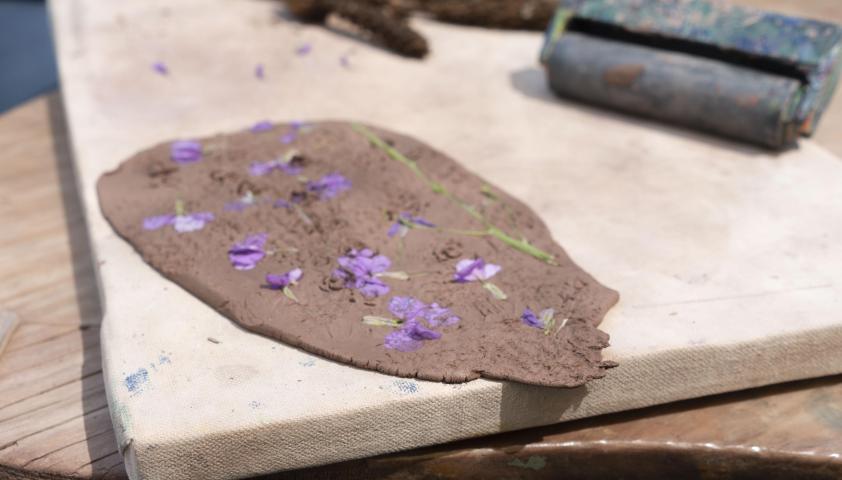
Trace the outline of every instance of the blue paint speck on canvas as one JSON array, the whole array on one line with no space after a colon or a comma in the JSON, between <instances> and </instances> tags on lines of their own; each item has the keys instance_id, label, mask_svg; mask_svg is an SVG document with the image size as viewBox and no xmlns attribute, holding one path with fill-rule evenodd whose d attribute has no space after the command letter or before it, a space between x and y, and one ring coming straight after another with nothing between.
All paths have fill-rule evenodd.
<instances>
[{"instance_id":1,"label":"blue paint speck on canvas","mask_svg":"<svg viewBox=\"0 0 842 480\"><path fill-rule=\"evenodd\" d=\"M142 368L127 376L124 381L125 385L127 389L130 393L135 393L140 392L145 384L148 383L149 379L148 371L144 368Z\"/></svg>"},{"instance_id":2,"label":"blue paint speck on canvas","mask_svg":"<svg viewBox=\"0 0 842 480\"><path fill-rule=\"evenodd\" d=\"M303 367L311 367L315 365L315 359L311 357L307 359L299 362L299 365Z\"/></svg>"},{"instance_id":3,"label":"blue paint speck on canvas","mask_svg":"<svg viewBox=\"0 0 842 480\"><path fill-rule=\"evenodd\" d=\"M402 394L415 394L418 390L418 386L416 382L405 380L395 380L393 383L394 387Z\"/></svg>"},{"instance_id":4,"label":"blue paint speck on canvas","mask_svg":"<svg viewBox=\"0 0 842 480\"><path fill-rule=\"evenodd\" d=\"M158 356L158 361L159 365L170 364L172 363L170 357L162 354Z\"/></svg>"}]
</instances>

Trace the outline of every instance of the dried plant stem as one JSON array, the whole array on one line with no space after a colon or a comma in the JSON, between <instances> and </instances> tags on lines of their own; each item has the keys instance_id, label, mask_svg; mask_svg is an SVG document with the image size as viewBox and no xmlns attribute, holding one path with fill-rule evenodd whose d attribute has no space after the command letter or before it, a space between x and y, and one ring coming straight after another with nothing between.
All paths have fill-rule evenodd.
<instances>
[{"instance_id":1,"label":"dried plant stem","mask_svg":"<svg viewBox=\"0 0 842 480\"><path fill-rule=\"evenodd\" d=\"M390 157L408 167L416 176L427 184L435 193L443 196L460 207L470 215L484 224L487 229L483 231L447 230L453 233L481 236L487 235L496 238L512 248L549 264L555 264L554 256L534 246L524 239L516 239L490 223L486 218L469 204L456 197L441 184L431 178L421 170L416 161L412 160L384 141L369 129L355 122L351 127L374 145L382 150Z\"/></svg>"}]
</instances>

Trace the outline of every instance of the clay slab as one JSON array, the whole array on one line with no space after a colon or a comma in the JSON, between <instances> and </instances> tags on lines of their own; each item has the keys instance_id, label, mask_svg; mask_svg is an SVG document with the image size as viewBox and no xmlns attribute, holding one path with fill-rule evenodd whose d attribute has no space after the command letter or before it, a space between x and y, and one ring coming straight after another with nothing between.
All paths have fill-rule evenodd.
<instances>
[{"instance_id":1,"label":"clay slab","mask_svg":"<svg viewBox=\"0 0 842 480\"><path fill-rule=\"evenodd\" d=\"M273 2L146 1L102 2L79 0L52 3L64 95L94 250L99 261L106 316L102 330L104 367L112 416L131 477L149 479L228 478L335 461L795 379L842 372L841 264L842 206L836 199L842 179L842 162L811 142L780 156L553 99L535 60L541 41L539 34L486 31L418 21L435 53L423 63L402 59L327 31L276 20ZM358 119L399 131L432 145L528 204L544 219L556 239L583 268L622 295L601 326L613 338L604 358L622 363L604 379L573 391L480 380L457 386L401 379L331 363L244 331L148 267L101 218L93 187L98 176L141 148L175 136L202 136L235 129L262 119ZM150 65L160 59L170 66L170 76L153 74ZM257 62L265 64L266 78L261 82L252 75ZM309 56L295 56L296 46L312 43ZM339 64L342 54L350 56L350 70Z\"/></svg>"}]
</instances>

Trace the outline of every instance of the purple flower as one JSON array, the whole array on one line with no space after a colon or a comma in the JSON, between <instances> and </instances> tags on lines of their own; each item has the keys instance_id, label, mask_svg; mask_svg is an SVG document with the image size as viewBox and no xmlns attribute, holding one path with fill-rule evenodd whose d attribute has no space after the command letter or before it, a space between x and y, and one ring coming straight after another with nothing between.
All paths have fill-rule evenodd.
<instances>
[{"instance_id":1,"label":"purple flower","mask_svg":"<svg viewBox=\"0 0 842 480\"><path fill-rule=\"evenodd\" d=\"M429 325L433 327L436 327L440 325L447 326L455 325L461 320L459 316L454 315L450 309L441 306L436 303L432 303L423 310L422 315Z\"/></svg>"},{"instance_id":2,"label":"purple flower","mask_svg":"<svg viewBox=\"0 0 842 480\"><path fill-rule=\"evenodd\" d=\"M171 159L177 163L182 164L187 164L196 162L202 160L202 146L198 141L190 140L179 140L173 142L171 145Z\"/></svg>"},{"instance_id":3,"label":"purple flower","mask_svg":"<svg viewBox=\"0 0 842 480\"><path fill-rule=\"evenodd\" d=\"M264 131L273 130L274 126L271 121L266 120L262 120L254 124L249 130L253 133L266 132Z\"/></svg>"},{"instance_id":4,"label":"purple flower","mask_svg":"<svg viewBox=\"0 0 842 480\"><path fill-rule=\"evenodd\" d=\"M450 326L459 322L460 318L452 313L449 308L443 307L436 303L428 305L413 297L393 297L389 304L389 310L395 317L401 320L412 320L422 318L432 327L437 327L440 325Z\"/></svg>"},{"instance_id":5,"label":"purple flower","mask_svg":"<svg viewBox=\"0 0 842 480\"><path fill-rule=\"evenodd\" d=\"M182 215L168 214L148 217L143 220L143 228L146 230L156 230L172 224L175 231L182 233L197 231L202 229L206 224L214 219L213 213L209 212L197 212L195 213L189 213Z\"/></svg>"},{"instance_id":6,"label":"purple flower","mask_svg":"<svg viewBox=\"0 0 842 480\"><path fill-rule=\"evenodd\" d=\"M441 338L442 334L432 330L424 326L416 320L408 320L400 329L393 331L386 335L384 344L385 348L398 350L404 352L409 352L417 350L423 346L423 341L430 340L435 340Z\"/></svg>"},{"instance_id":7,"label":"purple flower","mask_svg":"<svg viewBox=\"0 0 842 480\"><path fill-rule=\"evenodd\" d=\"M157 61L152 64L152 69L157 73L163 76L165 76L169 73L167 65L162 61Z\"/></svg>"},{"instance_id":8,"label":"purple flower","mask_svg":"<svg viewBox=\"0 0 842 480\"><path fill-rule=\"evenodd\" d=\"M354 288L358 290L366 297L375 297L387 294L390 288L380 279L376 275L387 270L391 264L390 260L383 255L377 255L371 250L366 248L361 250L352 249L346 255L336 259L341 267L333 271L334 277L344 280L346 288Z\"/></svg>"},{"instance_id":9,"label":"purple flower","mask_svg":"<svg viewBox=\"0 0 842 480\"><path fill-rule=\"evenodd\" d=\"M239 199L233 202L226 203L224 207L225 211L231 211L242 212L244 209L257 203L257 198L251 191L247 191L245 195Z\"/></svg>"},{"instance_id":10,"label":"purple flower","mask_svg":"<svg viewBox=\"0 0 842 480\"><path fill-rule=\"evenodd\" d=\"M391 225L387 233L388 237L393 237L398 234L402 237L406 236L410 229L416 226L422 226L430 228L436 227L435 225L421 217L416 217L407 212L403 212L399 216L397 220Z\"/></svg>"},{"instance_id":11,"label":"purple flower","mask_svg":"<svg viewBox=\"0 0 842 480\"><path fill-rule=\"evenodd\" d=\"M175 219L176 215L172 214L164 214L166 215L161 215L146 217L143 222L143 228L146 230L156 230L173 223Z\"/></svg>"},{"instance_id":12,"label":"purple flower","mask_svg":"<svg viewBox=\"0 0 842 480\"><path fill-rule=\"evenodd\" d=\"M287 153L283 158L272 160L265 162L254 162L249 166L249 171L252 176L263 176L270 173L274 170L282 170L286 175L295 176L301 174L303 169L300 164L296 161L297 157L297 153L293 151Z\"/></svg>"},{"instance_id":13,"label":"purple flower","mask_svg":"<svg viewBox=\"0 0 842 480\"><path fill-rule=\"evenodd\" d=\"M346 54L340 57L339 61L341 66L345 68L350 68L351 64L350 63L350 57Z\"/></svg>"},{"instance_id":14,"label":"purple flower","mask_svg":"<svg viewBox=\"0 0 842 480\"><path fill-rule=\"evenodd\" d=\"M264 65L260 63L256 65L255 70L255 77L258 79L263 80L265 77L265 72Z\"/></svg>"},{"instance_id":15,"label":"purple flower","mask_svg":"<svg viewBox=\"0 0 842 480\"><path fill-rule=\"evenodd\" d=\"M177 215L173 223L173 227L177 232L182 233L195 231L203 229L206 224L214 219L214 214L210 212L198 212L184 215Z\"/></svg>"},{"instance_id":16,"label":"purple flower","mask_svg":"<svg viewBox=\"0 0 842 480\"><path fill-rule=\"evenodd\" d=\"M286 145L290 144L294 142L297 136L297 131L292 131L288 132L281 136L280 140L281 142L282 143Z\"/></svg>"},{"instance_id":17,"label":"purple flower","mask_svg":"<svg viewBox=\"0 0 842 480\"><path fill-rule=\"evenodd\" d=\"M526 307L520 318L523 323L528 326L544 330L547 330L555 324L555 311L551 307L541 311L539 315L536 315L531 309Z\"/></svg>"},{"instance_id":18,"label":"purple flower","mask_svg":"<svg viewBox=\"0 0 842 480\"><path fill-rule=\"evenodd\" d=\"M456 266L456 271L454 275L454 281L460 283L464 283L472 281L479 281L484 282L498 273L501 269L500 265L488 264L480 257L475 259L464 259L459 261Z\"/></svg>"},{"instance_id":19,"label":"purple flower","mask_svg":"<svg viewBox=\"0 0 842 480\"><path fill-rule=\"evenodd\" d=\"M282 275L272 274L266 274L266 281L270 288L275 289L283 289L298 282L301 278L303 274L302 270L300 268L296 268Z\"/></svg>"},{"instance_id":20,"label":"purple flower","mask_svg":"<svg viewBox=\"0 0 842 480\"><path fill-rule=\"evenodd\" d=\"M521 316L521 321L525 324L531 327L542 329L544 328L543 322L539 319L531 309L527 307Z\"/></svg>"},{"instance_id":21,"label":"purple flower","mask_svg":"<svg viewBox=\"0 0 842 480\"><path fill-rule=\"evenodd\" d=\"M247 236L243 242L235 243L228 251L229 260L236 270L250 270L255 268L256 264L264 258L266 254L263 248L268 236L268 233L260 233Z\"/></svg>"},{"instance_id":22,"label":"purple flower","mask_svg":"<svg viewBox=\"0 0 842 480\"><path fill-rule=\"evenodd\" d=\"M303 56L307 55L311 52L312 48L312 44L308 43L305 43L298 46L295 51L298 56Z\"/></svg>"},{"instance_id":23,"label":"purple flower","mask_svg":"<svg viewBox=\"0 0 842 480\"><path fill-rule=\"evenodd\" d=\"M338 173L332 173L324 176L317 180L308 182L307 187L308 191L318 194L321 200L331 199L335 197L340 193L351 188L351 182L345 177Z\"/></svg>"},{"instance_id":24,"label":"purple flower","mask_svg":"<svg viewBox=\"0 0 842 480\"><path fill-rule=\"evenodd\" d=\"M389 311L397 318L401 320L408 320L413 319L421 315L426 306L423 302L413 297L396 297L391 298L389 305Z\"/></svg>"}]
</instances>

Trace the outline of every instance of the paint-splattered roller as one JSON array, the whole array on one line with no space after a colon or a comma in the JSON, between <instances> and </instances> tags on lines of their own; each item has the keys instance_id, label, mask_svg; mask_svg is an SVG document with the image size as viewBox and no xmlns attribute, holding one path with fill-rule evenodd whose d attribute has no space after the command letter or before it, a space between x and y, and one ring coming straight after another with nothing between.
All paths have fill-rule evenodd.
<instances>
[{"instance_id":1,"label":"paint-splattered roller","mask_svg":"<svg viewBox=\"0 0 842 480\"><path fill-rule=\"evenodd\" d=\"M778 149L792 145L798 137L812 134L822 113L830 100L842 69L842 28L832 24L782 15L706 0L562 0L547 33L541 59L546 68L550 87L559 95L695 128Z\"/></svg>"}]
</instances>

